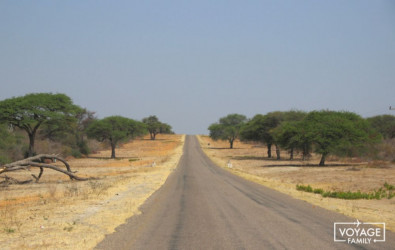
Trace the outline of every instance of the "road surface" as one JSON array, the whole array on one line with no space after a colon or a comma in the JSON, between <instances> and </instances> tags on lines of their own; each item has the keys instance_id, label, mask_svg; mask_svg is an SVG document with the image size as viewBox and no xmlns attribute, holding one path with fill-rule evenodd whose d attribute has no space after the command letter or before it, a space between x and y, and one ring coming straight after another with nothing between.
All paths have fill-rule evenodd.
<instances>
[{"instance_id":1,"label":"road surface","mask_svg":"<svg viewBox=\"0 0 395 250\"><path fill-rule=\"evenodd\" d=\"M195 136L187 136L184 148L184 153L177 168L170 176L166 182L142 207L142 214L131 218L127 223L117 228L117 232L107 236L96 248L99 249L247 249L394 249L395 243L394 233L387 231L385 243L358 244L334 243L334 222L354 222L354 219L323 209L315 207L303 201L297 200L278 192L235 176L215 165L202 151Z\"/></svg>"}]
</instances>

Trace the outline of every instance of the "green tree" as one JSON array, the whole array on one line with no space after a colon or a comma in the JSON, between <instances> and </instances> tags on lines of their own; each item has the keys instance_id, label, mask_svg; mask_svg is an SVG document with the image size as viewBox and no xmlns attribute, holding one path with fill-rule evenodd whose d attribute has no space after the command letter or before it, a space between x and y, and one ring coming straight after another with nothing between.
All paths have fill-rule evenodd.
<instances>
[{"instance_id":1,"label":"green tree","mask_svg":"<svg viewBox=\"0 0 395 250\"><path fill-rule=\"evenodd\" d=\"M71 99L67 96L63 94L41 93L33 93L35 94L30 94L20 97L15 97L1 101L0 102L0 122L8 124L14 127L17 127L23 130L28 134L29 140L28 156L34 156L34 148L35 138L38 130L41 125L52 122L55 120L64 120L71 119L80 109L78 106L74 105Z\"/></svg>"},{"instance_id":2,"label":"green tree","mask_svg":"<svg viewBox=\"0 0 395 250\"><path fill-rule=\"evenodd\" d=\"M160 122L158 118L155 116L151 116L144 118L142 121L146 126L147 129L150 134L150 136L151 140L155 140L157 134L168 134L173 133L171 129L172 129L171 126L165 123Z\"/></svg>"},{"instance_id":3,"label":"green tree","mask_svg":"<svg viewBox=\"0 0 395 250\"><path fill-rule=\"evenodd\" d=\"M391 115L378 115L380 116L376 116L368 118L367 119L368 121L374 129L378 131L383 137L385 139L391 139L395 138L395 116Z\"/></svg>"},{"instance_id":4,"label":"green tree","mask_svg":"<svg viewBox=\"0 0 395 250\"><path fill-rule=\"evenodd\" d=\"M244 125L241 131L240 136L241 134L241 139L244 140L255 141L265 143L267 146L267 154L270 159L272 156L271 152L271 148L273 143L273 139L271 135L269 133L269 128L266 123L265 119L266 119L264 115L260 114L257 114L249 121Z\"/></svg>"},{"instance_id":5,"label":"green tree","mask_svg":"<svg viewBox=\"0 0 395 250\"><path fill-rule=\"evenodd\" d=\"M303 120L306 115L306 113L302 111L298 111L290 110L292 111L280 112L276 112L277 120L277 126L269 130L269 134L271 135L274 142L276 146L277 160L279 157L278 146L288 150L290 154L290 159L292 160L294 156L294 149L302 149L302 146L298 144L298 141L294 141L294 137L299 133L303 131L298 132L299 127L300 129L301 124L297 124Z\"/></svg>"},{"instance_id":6,"label":"green tree","mask_svg":"<svg viewBox=\"0 0 395 250\"><path fill-rule=\"evenodd\" d=\"M299 113L295 111L283 112L278 111L274 112L271 112L265 115L258 114L253 117L243 128L241 134L242 139L247 140L258 141L267 144L267 154L270 159L272 156L271 150L273 143L276 147L276 153L277 159L281 158L280 154L280 150L279 143L277 140L276 133L277 133L275 129L285 120L291 120L297 118Z\"/></svg>"},{"instance_id":7,"label":"green tree","mask_svg":"<svg viewBox=\"0 0 395 250\"><path fill-rule=\"evenodd\" d=\"M294 150L296 149L302 151L302 156L304 160L309 156L312 148L312 136L311 131L309 127L309 124L303 121L289 121L283 123L272 131L277 141L282 148L289 150L290 154L290 159L292 160L294 156Z\"/></svg>"},{"instance_id":8,"label":"green tree","mask_svg":"<svg viewBox=\"0 0 395 250\"><path fill-rule=\"evenodd\" d=\"M145 125L143 123L127 118L120 116L111 116L102 119L93 121L90 125L87 130L88 137L95 139L101 142L108 141L111 147L111 158L116 158L115 149L119 142L134 138L137 136L143 135L146 131Z\"/></svg>"},{"instance_id":9,"label":"green tree","mask_svg":"<svg viewBox=\"0 0 395 250\"><path fill-rule=\"evenodd\" d=\"M230 114L225 117L221 118L220 119L218 123L211 124L208 129L210 132L210 137L214 140L228 140L230 145L231 150L233 147L234 142L239 136L240 130L241 128L245 123L247 119L244 115L236 114Z\"/></svg>"},{"instance_id":10,"label":"green tree","mask_svg":"<svg viewBox=\"0 0 395 250\"><path fill-rule=\"evenodd\" d=\"M83 154L87 155L89 153L89 149L87 144L85 140L87 127L96 119L94 115L95 113L88 110L84 108L77 111L75 115L66 119L54 119L48 122L41 127L39 133L42 138L50 139L50 140L59 142L70 147L72 151L73 156L78 157Z\"/></svg>"},{"instance_id":11,"label":"green tree","mask_svg":"<svg viewBox=\"0 0 395 250\"><path fill-rule=\"evenodd\" d=\"M363 150L367 144L376 142L381 138L371 128L368 122L355 113L347 112L325 111L314 111L309 113L305 119L305 121L309 126L309 138L311 138L314 145L315 152L321 154L320 166L324 166L326 158L329 154L337 154L346 152L359 151Z\"/></svg>"}]
</instances>

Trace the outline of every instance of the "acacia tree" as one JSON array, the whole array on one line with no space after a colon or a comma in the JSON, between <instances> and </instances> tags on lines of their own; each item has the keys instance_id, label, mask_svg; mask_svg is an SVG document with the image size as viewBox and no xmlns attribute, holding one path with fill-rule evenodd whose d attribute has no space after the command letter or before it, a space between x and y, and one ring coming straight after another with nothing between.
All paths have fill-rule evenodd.
<instances>
[{"instance_id":1,"label":"acacia tree","mask_svg":"<svg viewBox=\"0 0 395 250\"><path fill-rule=\"evenodd\" d=\"M87 127L96 119L94 115L95 113L88 110L84 108L77 111L75 115L66 119L55 119L48 122L41 127L39 133L41 137L60 142L63 144L71 146L73 150L73 155L77 156L81 154L88 154L89 150L87 144L85 140Z\"/></svg>"},{"instance_id":2,"label":"acacia tree","mask_svg":"<svg viewBox=\"0 0 395 250\"><path fill-rule=\"evenodd\" d=\"M65 121L72 118L81 108L73 104L72 100L67 96L63 94L41 93L33 93L35 94L30 94L20 97L15 97L1 101L0 102L0 123L6 123L14 127L17 127L23 130L28 134L29 142L28 156L34 156L34 147L36 135L38 130L41 125L57 120L61 120Z\"/></svg>"},{"instance_id":3,"label":"acacia tree","mask_svg":"<svg viewBox=\"0 0 395 250\"><path fill-rule=\"evenodd\" d=\"M305 160L310 154L312 147L312 138L311 129L308 127L311 125L304 121L289 121L283 123L272 131L274 136L281 147L290 150L290 158L292 161L294 154L294 150L297 149L302 151L302 159Z\"/></svg>"},{"instance_id":4,"label":"acacia tree","mask_svg":"<svg viewBox=\"0 0 395 250\"><path fill-rule=\"evenodd\" d=\"M307 148L304 144L299 144L298 141L293 140L294 136L295 136L303 131L299 131L301 125L299 121L302 121L306 115L306 113L302 111L290 110L292 111L280 112L276 112L270 113L266 116L272 116L277 117L276 122L277 120L277 126L269 130L269 134L271 135L276 146L277 159L280 159L279 150L279 146L289 151L291 161L293 158L295 149L302 149L303 147L304 156L308 155ZM272 125L276 125L273 122Z\"/></svg>"},{"instance_id":5,"label":"acacia tree","mask_svg":"<svg viewBox=\"0 0 395 250\"><path fill-rule=\"evenodd\" d=\"M220 117L219 123L215 123L210 125L208 129L210 132L210 137L215 140L228 140L230 145L231 150L233 147L234 142L239 136L241 127L244 125L247 119L244 115L236 114L230 114L225 117L221 118Z\"/></svg>"},{"instance_id":6,"label":"acacia tree","mask_svg":"<svg viewBox=\"0 0 395 250\"><path fill-rule=\"evenodd\" d=\"M108 141L111 147L111 158L116 158L115 149L119 142L134 138L145 133L146 129L144 124L135 120L127 118L120 116L112 116L99 120L93 121L87 129L87 133L88 137L95 139L101 142Z\"/></svg>"},{"instance_id":7,"label":"acacia tree","mask_svg":"<svg viewBox=\"0 0 395 250\"><path fill-rule=\"evenodd\" d=\"M151 116L144 118L142 121L146 126L147 129L150 134L151 141L156 139L156 135L161 133L162 134L167 134L172 133L171 126L165 123L160 122L158 118L155 116Z\"/></svg>"},{"instance_id":8,"label":"acacia tree","mask_svg":"<svg viewBox=\"0 0 395 250\"><path fill-rule=\"evenodd\" d=\"M258 141L267 144L267 152L268 158L272 158L272 145L276 145L276 153L277 159L281 159L280 152L280 143L279 132L277 129L283 122L290 121L297 121L303 119L306 113L299 111L289 111L285 112L278 111L274 112L271 112L264 115L259 114L254 116L243 128L241 134L242 139L247 140Z\"/></svg>"},{"instance_id":9,"label":"acacia tree","mask_svg":"<svg viewBox=\"0 0 395 250\"><path fill-rule=\"evenodd\" d=\"M273 144L277 145L276 146L277 159L281 158L280 157L280 153L279 148L271 131L273 129L277 127L281 123L282 119L282 112L272 112L265 115L258 114L253 117L243 128L241 133L241 137L246 140L258 141L267 144L267 154L270 159L272 157L271 150Z\"/></svg>"},{"instance_id":10,"label":"acacia tree","mask_svg":"<svg viewBox=\"0 0 395 250\"><path fill-rule=\"evenodd\" d=\"M380 140L380 136L372 130L370 124L364 119L355 113L347 112L325 111L313 111L308 114L304 122L309 123L310 137L314 145L315 152L321 154L320 166L324 166L326 158L329 154L344 152L352 150L362 150L367 144L376 142Z\"/></svg>"}]
</instances>

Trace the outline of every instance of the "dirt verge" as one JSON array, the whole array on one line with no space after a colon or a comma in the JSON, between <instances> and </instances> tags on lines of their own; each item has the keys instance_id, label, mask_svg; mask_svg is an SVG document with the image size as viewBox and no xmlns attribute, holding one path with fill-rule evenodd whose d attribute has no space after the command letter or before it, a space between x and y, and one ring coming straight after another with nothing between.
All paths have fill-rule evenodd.
<instances>
[{"instance_id":1,"label":"dirt verge","mask_svg":"<svg viewBox=\"0 0 395 250\"><path fill-rule=\"evenodd\" d=\"M387 162L373 163L361 162L357 159L338 159L334 157L329 158L326 167L314 167L319 161L319 156L313 156L309 161L302 161L297 155L295 160L283 160L267 159L266 154L267 149L263 145L244 143L237 141L234 149L228 149L228 142L214 141L206 136L197 136L204 152L218 165L239 176L274 189L310 203L314 206L319 206L364 221L385 222L388 230L395 231L395 198L376 200L346 200L331 198L324 198L319 194L308 193L296 190L296 184L310 185L314 188L321 188L327 191L351 191L372 192L379 189L386 182L395 185L395 166ZM281 152L283 159L289 158L287 152Z\"/></svg>"},{"instance_id":2,"label":"dirt verge","mask_svg":"<svg viewBox=\"0 0 395 250\"><path fill-rule=\"evenodd\" d=\"M95 180L76 182L54 171L46 171L39 182L25 185L11 185L7 187L0 187L0 243L1 249L41 249L45 248L80 249L91 249L104 238L106 234L112 233L117 226L125 222L127 218L139 213L139 206L164 183L168 176L176 167L181 156L185 137L181 135L160 135L157 140L151 141L146 138L126 143L117 150L118 159L108 159L110 151L102 151L86 159L68 159L73 171L77 170L79 176L88 177L99 177ZM24 171L10 174L13 178L22 179L31 174Z\"/></svg>"}]
</instances>

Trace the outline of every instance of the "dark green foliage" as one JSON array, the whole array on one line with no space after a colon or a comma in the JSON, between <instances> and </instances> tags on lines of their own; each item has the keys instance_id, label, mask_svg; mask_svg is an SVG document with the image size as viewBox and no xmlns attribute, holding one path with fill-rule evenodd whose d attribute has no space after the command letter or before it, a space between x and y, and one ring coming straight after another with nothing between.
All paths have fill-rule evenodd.
<instances>
[{"instance_id":1,"label":"dark green foliage","mask_svg":"<svg viewBox=\"0 0 395 250\"><path fill-rule=\"evenodd\" d=\"M36 134L40 126L46 124L55 123L59 125L63 121L66 123L74 118L72 117L81 109L73 104L72 100L67 96L63 94L41 93L34 94L30 94L20 97L15 97L1 101L0 102L0 122L22 129L29 135L29 146L28 155L31 156L34 154L34 145Z\"/></svg>"},{"instance_id":2,"label":"dark green foliage","mask_svg":"<svg viewBox=\"0 0 395 250\"><path fill-rule=\"evenodd\" d=\"M367 121L355 113L330 111L325 110L323 111L314 111L307 114L299 111L279 112L272 112L265 115L256 115L241 129L241 138L244 140L258 141L267 144L268 150L268 157L271 158L271 146L275 144L276 148L277 159L280 159L280 153L279 146L290 151L290 159L292 159L294 150L303 151L303 159L309 156L312 150L321 155L321 160L319 165L324 166L326 158L329 154L334 154L340 156L353 156L365 154L368 150L372 151L373 145L380 141L380 136L370 125Z\"/></svg>"},{"instance_id":3,"label":"dark green foliage","mask_svg":"<svg viewBox=\"0 0 395 250\"><path fill-rule=\"evenodd\" d=\"M306 186L302 185L298 185L297 183L296 188L297 190L302 191L309 192L313 192L313 190L311 186L309 185Z\"/></svg>"},{"instance_id":4,"label":"dark green foliage","mask_svg":"<svg viewBox=\"0 0 395 250\"><path fill-rule=\"evenodd\" d=\"M313 192L317 194L323 194L324 192L324 190L322 189L314 189Z\"/></svg>"},{"instance_id":5,"label":"dark green foliage","mask_svg":"<svg viewBox=\"0 0 395 250\"><path fill-rule=\"evenodd\" d=\"M385 181L384 186L385 188L390 191L395 190L395 189L394 185L391 185L386 182Z\"/></svg>"},{"instance_id":6,"label":"dark green foliage","mask_svg":"<svg viewBox=\"0 0 395 250\"><path fill-rule=\"evenodd\" d=\"M355 192L347 191L348 192L338 191L325 191L322 189L313 189L310 185L304 186L306 185L296 185L296 189L300 191L303 191L313 193L320 194L324 197L337 198L342 199L346 199L350 200L355 199L375 199L379 200L383 198L387 198L389 199L394 198L395 194L393 191L395 186L391 185L390 186L387 182L384 184L384 188L381 188L370 193L363 193L359 191Z\"/></svg>"},{"instance_id":7,"label":"dark green foliage","mask_svg":"<svg viewBox=\"0 0 395 250\"><path fill-rule=\"evenodd\" d=\"M271 134L269 132L273 127L274 123L276 123L276 119L268 119L264 115L258 114L257 114L249 121L243 127L240 134L243 141L244 140L248 140L261 142L266 144L268 148L268 157L271 158L271 147L273 143L273 138Z\"/></svg>"},{"instance_id":8,"label":"dark green foliage","mask_svg":"<svg viewBox=\"0 0 395 250\"><path fill-rule=\"evenodd\" d=\"M0 124L0 165L8 163L14 161L14 160L22 157L23 151L23 147L22 145L24 141L24 136L20 133L22 132L12 129L10 129L7 125L3 124Z\"/></svg>"},{"instance_id":9,"label":"dark green foliage","mask_svg":"<svg viewBox=\"0 0 395 250\"><path fill-rule=\"evenodd\" d=\"M243 126L247 119L244 115L236 114L229 114L228 116L221 118L220 119L218 123L211 124L208 129L210 132L210 137L215 140L228 140L230 144L230 148L233 148L234 139L235 141L239 136L241 127Z\"/></svg>"},{"instance_id":10,"label":"dark green foliage","mask_svg":"<svg viewBox=\"0 0 395 250\"><path fill-rule=\"evenodd\" d=\"M367 119L367 120L375 130L376 130L381 134L384 139L391 139L395 138L395 116L391 115L378 115L380 116L376 116L368 118Z\"/></svg>"},{"instance_id":11,"label":"dark green foliage","mask_svg":"<svg viewBox=\"0 0 395 250\"><path fill-rule=\"evenodd\" d=\"M165 123L160 122L158 118L155 116L151 116L144 118L142 121L146 126L147 129L150 134L150 136L151 140L155 140L157 134L169 134L173 133L172 131L172 127L169 125Z\"/></svg>"},{"instance_id":12,"label":"dark green foliage","mask_svg":"<svg viewBox=\"0 0 395 250\"><path fill-rule=\"evenodd\" d=\"M280 159L280 155L279 146L281 145L290 150L294 149L295 145L290 142L290 138L295 134L290 130L285 133L279 128L283 123L294 123L303 119L307 115L301 111L291 111L283 112L277 111L275 112L271 112L265 115L258 114L253 117L242 129L241 134L241 139L246 140L258 141L266 144L268 148L268 157L271 158L271 146L276 144L276 149L277 159Z\"/></svg>"},{"instance_id":13,"label":"dark green foliage","mask_svg":"<svg viewBox=\"0 0 395 250\"><path fill-rule=\"evenodd\" d=\"M376 142L380 139L374 132L366 121L358 115L350 112L320 111L314 111L309 113L303 121L308 127L307 136L314 143L314 151L322 155L321 160L319 165L324 166L326 157L331 153L336 154L353 155L364 150L367 144Z\"/></svg>"},{"instance_id":14,"label":"dark green foliage","mask_svg":"<svg viewBox=\"0 0 395 250\"><path fill-rule=\"evenodd\" d=\"M112 151L111 158L115 158L115 149L119 142L128 140L133 138L137 136L143 135L146 131L145 125L143 123L127 118L120 116L112 116L100 120L96 120L91 123L87 130L88 136L99 141L109 141Z\"/></svg>"},{"instance_id":15,"label":"dark green foliage","mask_svg":"<svg viewBox=\"0 0 395 250\"><path fill-rule=\"evenodd\" d=\"M42 139L48 139L54 142L58 142L70 148L71 150L71 155L78 158L80 156L89 154L89 150L86 140L85 142L86 133L85 131L89 125L91 123L96 119L94 116L94 112L91 112L85 109L78 110L74 116L67 117L64 119L55 119L48 122L42 125L40 129L39 134Z\"/></svg>"}]
</instances>

